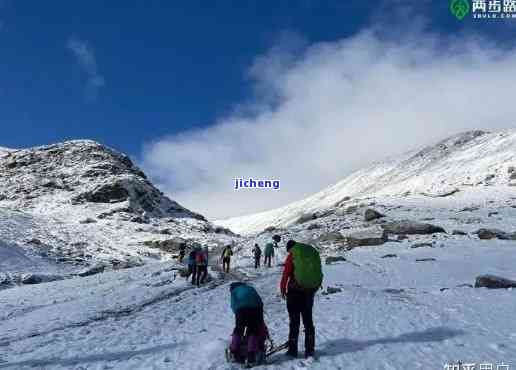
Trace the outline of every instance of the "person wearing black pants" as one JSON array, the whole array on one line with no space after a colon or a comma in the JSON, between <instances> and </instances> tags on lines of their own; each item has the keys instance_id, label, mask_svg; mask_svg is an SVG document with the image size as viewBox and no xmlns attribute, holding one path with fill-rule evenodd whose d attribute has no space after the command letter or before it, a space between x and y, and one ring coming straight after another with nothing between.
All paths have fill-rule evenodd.
<instances>
[{"instance_id":1,"label":"person wearing black pants","mask_svg":"<svg viewBox=\"0 0 516 370\"><path fill-rule=\"evenodd\" d=\"M298 357L298 342L300 327L301 318L305 329L305 357L313 357L315 353L315 329L313 319L313 313L314 297L318 289L308 289L303 287L296 281L294 272L295 268L293 249L297 244L295 241L291 240L287 243L287 249L288 255L285 261L283 273L280 285L280 290L283 298L286 299L290 322L289 329L289 338L287 355L294 357ZM304 245L300 244L298 248L304 248Z\"/></svg>"},{"instance_id":2,"label":"person wearing black pants","mask_svg":"<svg viewBox=\"0 0 516 370\"><path fill-rule=\"evenodd\" d=\"M313 309L314 299L315 292L289 289L287 296L287 308L290 320L289 333L289 356L297 357L298 340L299 334L301 317L305 330L305 346L306 356L313 356L315 348L315 330L312 313Z\"/></svg>"}]
</instances>

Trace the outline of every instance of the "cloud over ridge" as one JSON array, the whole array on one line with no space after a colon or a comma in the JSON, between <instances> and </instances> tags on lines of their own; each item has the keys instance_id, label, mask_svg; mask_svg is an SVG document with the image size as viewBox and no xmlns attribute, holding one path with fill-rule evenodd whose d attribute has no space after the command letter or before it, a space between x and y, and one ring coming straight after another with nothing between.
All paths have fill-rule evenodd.
<instances>
[{"instance_id":1,"label":"cloud over ridge","mask_svg":"<svg viewBox=\"0 0 516 370\"><path fill-rule=\"evenodd\" d=\"M145 146L142 163L146 170L177 200L189 208L215 218L243 215L278 207L307 196L337 181L359 167L393 154L434 142L444 137L464 130L515 127L514 80L516 73L516 49L501 50L488 41L471 36L454 39L422 33L394 41L382 37L378 29L366 29L352 36L338 41L318 43L306 46L300 54L278 44L267 54L257 58L249 73L258 92L249 113L237 112L221 118L211 126L161 138ZM234 192L231 180L236 177L280 178L283 190L277 192L253 191Z\"/></svg>"}]
</instances>

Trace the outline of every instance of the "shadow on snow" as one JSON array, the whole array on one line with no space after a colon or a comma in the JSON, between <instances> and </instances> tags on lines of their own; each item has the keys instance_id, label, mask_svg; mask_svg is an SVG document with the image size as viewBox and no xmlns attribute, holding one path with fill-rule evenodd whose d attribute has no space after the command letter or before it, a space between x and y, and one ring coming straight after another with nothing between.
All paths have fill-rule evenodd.
<instances>
[{"instance_id":1,"label":"shadow on snow","mask_svg":"<svg viewBox=\"0 0 516 370\"><path fill-rule=\"evenodd\" d=\"M35 367L38 366L48 366L52 365L59 366L71 366L82 363L88 363L102 361L112 361L128 359L134 356L151 354L172 349L179 345L175 343L170 344L166 344L139 350L132 351L110 352L79 357L74 357L66 359L54 358L56 357L39 360L29 360L13 363L0 363L0 368L19 368L23 366Z\"/></svg>"},{"instance_id":2,"label":"shadow on snow","mask_svg":"<svg viewBox=\"0 0 516 370\"><path fill-rule=\"evenodd\" d=\"M325 342L320 352L320 356L336 356L343 353L358 352L375 345L382 345L408 343L440 342L466 333L464 331L452 329L444 327L437 327L418 332L412 332L393 337L387 337L376 339L362 341L358 340L354 340L346 338L342 338Z\"/></svg>"}]
</instances>

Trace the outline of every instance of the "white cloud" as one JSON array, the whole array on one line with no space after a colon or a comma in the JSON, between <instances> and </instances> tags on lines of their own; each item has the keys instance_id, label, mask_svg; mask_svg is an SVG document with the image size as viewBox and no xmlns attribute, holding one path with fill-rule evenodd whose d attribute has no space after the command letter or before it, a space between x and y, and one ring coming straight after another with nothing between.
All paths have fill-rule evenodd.
<instances>
[{"instance_id":1,"label":"white cloud","mask_svg":"<svg viewBox=\"0 0 516 370\"><path fill-rule=\"evenodd\" d=\"M422 33L394 41L380 36L379 28L375 28L335 42L319 43L306 47L303 53L289 54L289 48L277 46L266 55L258 57L250 72L259 93L255 101L250 102L252 114L239 112L220 119L209 127L159 139L145 146L143 163L145 168L173 198L187 206L212 218L235 216L278 207L308 195L342 178L353 170L385 156L433 142L445 136L469 129L513 127L516 121L514 77L516 73L516 50L501 51L484 40L462 36L456 39L445 39ZM255 191L235 192L232 187L232 177L281 178L282 191Z\"/></svg>"},{"instance_id":2,"label":"white cloud","mask_svg":"<svg viewBox=\"0 0 516 370\"><path fill-rule=\"evenodd\" d=\"M98 97L99 90L105 85L105 78L99 73L95 55L93 50L87 41L79 39L74 36L68 38L67 47L74 55L78 64L83 70L87 76L86 87L86 96L88 100L93 101Z\"/></svg>"}]
</instances>

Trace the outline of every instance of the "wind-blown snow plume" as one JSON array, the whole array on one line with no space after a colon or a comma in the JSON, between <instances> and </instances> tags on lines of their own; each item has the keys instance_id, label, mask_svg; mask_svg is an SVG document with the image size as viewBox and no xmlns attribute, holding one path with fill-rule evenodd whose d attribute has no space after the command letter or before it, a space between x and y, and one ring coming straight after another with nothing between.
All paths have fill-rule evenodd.
<instances>
[{"instance_id":1,"label":"wind-blown snow plume","mask_svg":"<svg viewBox=\"0 0 516 370\"><path fill-rule=\"evenodd\" d=\"M105 78L99 73L95 55L93 50L89 44L85 41L72 36L68 40L67 47L74 55L80 67L83 69L87 76L86 89L86 96L88 100L93 101L98 97L99 90L105 85Z\"/></svg>"},{"instance_id":2,"label":"wind-blown snow plume","mask_svg":"<svg viewBox=\"0 0 516 370\"><path fill-rule=\"evenodd\" d=\"M394 42L381 37L375 28L338 41L314 44L295 54L287 52L288 48L275 46L268 55L258 57L249 71L260 93L251 104L253 114L236 113L220 119L210 127L163 138L147 145L144 151L144 168L161 182L161 186L186 206L213 217L235 216L277 207L310 194L340 179L359 167L385 156L428 144L446 136L465 130L513 127L516 107L513 102L516 67L516 49L498 50L488 41L472 38L450 39L422 33ZM282 182L282 191L233 191L232 181L234 177L279 178Z\"/></svg>"}]
</instances>

